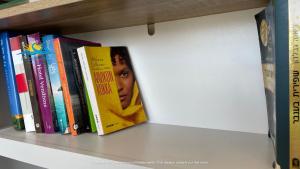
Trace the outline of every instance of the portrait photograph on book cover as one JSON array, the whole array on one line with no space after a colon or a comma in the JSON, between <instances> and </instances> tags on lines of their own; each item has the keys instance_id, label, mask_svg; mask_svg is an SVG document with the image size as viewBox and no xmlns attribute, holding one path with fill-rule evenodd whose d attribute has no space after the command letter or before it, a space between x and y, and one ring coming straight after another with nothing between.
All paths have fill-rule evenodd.
<instances>
[{"instance_id":1,"label":"portrait photograph on book cover","mask_svg":"<svg viewBox=\"0 0 300 169\"><path fill-rule=\"evenodd\" d=\"M112 47L111 50L111 60L112 62L115 79L117 86L119 97L123 111L119 112L118 111L114 112L115 111L111 112L121 117L125 120L132 123L137 124L145 120L145 115L144 110L142 106L141 96L140 96L138 88L136 79L134 74L132 65L130 60L129 53L126 47Z\"/></svg>"}]
</instances>

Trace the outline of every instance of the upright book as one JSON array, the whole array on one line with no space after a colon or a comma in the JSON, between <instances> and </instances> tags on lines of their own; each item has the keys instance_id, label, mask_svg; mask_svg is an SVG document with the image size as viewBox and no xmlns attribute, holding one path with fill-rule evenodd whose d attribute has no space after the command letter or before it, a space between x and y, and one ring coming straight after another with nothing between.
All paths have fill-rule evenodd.
<instances>
[{"instance_id":1,"label":"upright book","mask_svg":"<svg viewBox=\"0 0 300 169\"><path fill-rule=\"evenodd\" d=\"M35 124L34 122L33 111L27 81L27 79L25 71L24 63L22 55L21 40L22 36L16 36L10 38L10 42L12 57L14 65L15 71L15 76L20 100L25 126L26 133L27 132L35 131Z\"/></svg>"},{"instance_id":2,"label":"upright book","mask_svg":"<svg viewBox=\"0 0 300 169\"><path fill-rule=\"evenodd\" d=\"M299 115L300 105L300 52L299 48L300 42L300 0L273 0L269 6L262 12L256 16L258 27L264 74L268 114L269 119L270 135L274 143L276 158L275 168L288 169L300 169L300 119Z\"/></svg>"},{"instance_id":3,"label":"upright book","mask_svg":"<svg viewBox=\"0 0 300 169\"><path fill-rule=\"evenodd\" d=\"M83 101L80 97L80 90L76 84L76 70L74 70L73 50L85 45L94 46L100 46L100 44L91 42L74 39L68 38L61 38L63 37L54 39L54 45L60 76L62 87L63 94L66 106L69 122L70 127L70 131L72 135L77 135L80 133L90 130L90 125L88 113L88 110L84 109L84 105Z\"/></svg>"},{"instance_id":4,"label":"upright book","mask_svg":"<svg viewBox=\"0 0 300 169\"><path fill-rule=\"evenodd\" d=\"M288 2L289 10L288 8L289 18L289 31L288 35L289 39L289 98L289 162L290 168L296 169L300 167L300 0L289 0Z\"/></svg>"},{"instance_id":5,"label":"upright book","mask_svg":"<svg viewBox=\"0 0 300 169\"><path fill-rule=\"evenodd\" d=\"M36 132L39 133L43 132L43 123L41 118L40 111L36 89L35 81L32 66L31 57L28 53L28 44L27 37L25 36L21 36L20 41L20 45L22 50L22 56L24 63L25 70L28 87L29 92L30 96L30 99L32 107L34 119L35 127Z\"/></svg>"},{"instance_id":6,"label":"upright book","mask_svg":"<svg viewBox=\"0 0 300 169\"><path fill-rule=\"evenodd\" d=\"M104 135L115 131L142 123L146 121L147 117L144 110L140 93L139 93L137 81L134 74L133 67L131 63L128 51L126 47L90 47L84 46L77 50L85 83L88 91L88 95L91 103L97 127L98 135Z\"/></svg>"},{"instance_id":7,"label":"upright book","mask_svg":"<svg viewBox=\"0 0 300 169\"><path fill-rule=\"evenodd\" d=\"M9 43L10 33L6 32L2 32L0 35L1 53L3 61L4 76L5 76L7 91L8 95L10 112L11 114L13 123L15 128L20 130L25 128L24 127L24 122L21 107L20 101L19 97L15 78L14 67L12 59L10 45Z\"/></svg>"},{"instance_id":8,"label":"upright book","mask_svg":"<svg viewBox=\"0 0 300 169\"><path fill-rule=\"evenodd\" d=\"M79 90L79 95L81 100L83 109L88 111L89 118L91 130L91 132L97 132L97 127L96 129L95 121L89 98L87 92L86 86L83 79L82 74L80 63L78 56L77 49L74 49L72 53L73 61L73 69L75 73L75 83L77 87Z\"/></svg>"},{"instance_id":9,"label":"upright book","mask_svg":"<svg viewBox=\"0 0 300 169\"><path fill-rule=\"evenodd\" d=\"M56 112L59 129L60 132L64 134L69 133L69 126L67 114L65 106L60 78L56 56L54 48L53 39L54 41L54 35L46 35L45 37L44 35L42 39L43 43L43 47L46 52L46 58L50 81L51 83L51 87L53 95Z\"/></svg>"},{"instance_id":10,"label":"upright book","mask_svg":"<svg viewBox=\"0 0 300 169\"><path fill-rule=\"evenodd\" d=\"M54 133L57 129L57 121L54 103L51 90L50 83L45 56L45 52L42 48L40 37L39 33L37 33L28 35L27 36L29 46L29 50L32 58L32 63L35 80L36 88L38 96L40 110L44 128L44 132L47 133Z\"/></svg>"}]
</instances>

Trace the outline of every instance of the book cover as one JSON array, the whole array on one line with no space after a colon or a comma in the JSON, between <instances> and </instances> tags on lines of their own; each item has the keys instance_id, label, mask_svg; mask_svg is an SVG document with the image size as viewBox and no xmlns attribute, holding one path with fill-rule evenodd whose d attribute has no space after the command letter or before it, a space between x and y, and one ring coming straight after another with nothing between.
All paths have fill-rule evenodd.
<instances>
[{"instance_id":1,"label":"book cover","mask_svg":"<svg viewBox=\"0 0 300 169\"><path fill-rule=\"evenodd\" d=\"M267 105L267 112L269 128L269 135L274 142L275 146L276 128L276 119L275 96L275 27L274 18L275 16L273 4L269 4L267 8L262 11L255 16L257 24L259 39L262 66L263 72L265 92Z\"/></svg>"},{"instance_id":2,"label":"book cover","mask_svg":"<svg viewBox=\"0 0 300 169\"><path fill-rule=\"evenodd\" d=\"M32 65L34 74L37 93L38 95L39 105L45 133L54 133L57 125L56 116L55 110L53 102L54 102L51 98L52 93L51 92L51 88L49 82L47 70L47 66L45 56L45 54L42 49L39 33L37 33L33 34L27 35L29 50L31 54L32 60Z\"/></svg>"},{"instance_id":3,"label":"book cover","mask_svg":"<svg viewBox=\"0 0 300 169\"><path fill-rule=\"evenodd\" d=\"M20 101L17 88L15 77L14 67L11 55L9 41L10 34L7 32L2 32L0 35L1 52L3 63L4 76L5 76L7 92L8 95L10 112L12 117L12 121L16 129L21 130L25 128L24 123L21 107Z\"/></svg>"},{"instance_id":4,"label":"book cover","mask_svg":"<svg viewBox=\"0 0 300 169\"><path fill-rule=\"evenodd\" d=\"M26 132L36 131L35 130L35 124L33 115L33 111L30 98L29 91L27 83L27 79L25 71L24 63L22 55L21 42L21 36L10 37L10 43L12 58L14 66L15 71L15 75L17 86L18 91L24 120L25 128Z\"/></svg>"},{"instance_id":5,"label":"book cover","mask_svg":"<svg viewBox=\"0 0 300 169\"><path fill-rule=\"evenodd\" d=\"M36 89L35 83L32 66L31 58L27 51L28 47L27 37L25 36L21 36L21 44L20 44L22 51L22 56L24 64L26 76L30 98L31 103L33 112L34 121L35 125L35 129L37 133L42 133L43 131L43 125L42 120L40 116L40 111L39 106Z\"/></svg>"},{"instance_id":6,"label":"book cover","mask_svg":"<svg viewBox=\"0 0 300 169\"><path fill-rule=\"evenodd\" d=\"M89 117L87 111L83 111L83 107L82 98L81 100L78 87L76 84L75 70L73 68L73 53L72 55L73 50L85 45L100 46L100 44L91 42L74 39L68 38L54 38L54 46L57 59L58 65L61 81L66 108L68 115L69 123L70 127L70 131L72 135L77 135L80 133L85 132L90 130L89 121Z\"/></svg>"},{"instance_id":7,"label":"book cover","mask_svg":"<svg viewBox=\"0 0 300 169\"><path fill-rule=\"evenodd\" d=\"M133 67L131 63L129 53L126 47L88 47L84 46L77 50L85 83L87 88L94 115L98 133L98 135L106 134L138 124L147 121L147 117L143 107L141 96L138 87L137 80L134 75Z\"/></svg>"},{"instance_id":8,"label":"book cover","mask_svg":"<svg viewBox=\"0 0 300 169\"><path fill-rule=\"evenodd\" d=\"M75 73L75 76L76 80L75 80L77 87L78 88L81 101L83 103L82 106L83 112L84 110L86 115L87 113L89 116L90 125L91 129L91 132L95 132L97 131L93 114L90 103L89 97L87 97L87 92L86 88L82 75L80 63L77 52L77 49L74 49L72 55L73 53L73 69Z\"/></svg>"},{"instance_id":9,"label":"book cover","mask_svg":"<svg viewBox=\"0 0 300 169\"><path fill-rule=\"evenodd\" d=\"M69 126L67 114L65 106L60 78L59 72L58 69L58 64L56 59L56 55L54 49L53 41L54 37L53 35L45 35L47 36L43 36L42 40L43 42L43 46L47 54L46 53L47 68L48 66L49 75L54 101L59 129L61 133L65 134L69 133Z\"/></svg>"}]
</instances>

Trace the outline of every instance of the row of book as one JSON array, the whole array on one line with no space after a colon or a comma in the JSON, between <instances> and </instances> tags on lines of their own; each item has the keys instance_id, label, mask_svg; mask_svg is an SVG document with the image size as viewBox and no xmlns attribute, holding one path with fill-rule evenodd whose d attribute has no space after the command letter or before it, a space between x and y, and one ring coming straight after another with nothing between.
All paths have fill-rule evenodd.
<instances>
[{"instance_id":1,"label":"row of book","mask_svg":"<svg viewBox=\"0 0 300 169\"><path fill-rule=\"evenodd\" d=\"M42 36L38 33L26 35L18 35L6 32L2 32L0 36L1 53L3 61L4 75L6 80L10 110L15 128L20 130L25 128L26 132L49 133L59 132L65 134L70 133L74 136L84 132L96 132L100 135L109 133L144 122L148 119L144 110L129 53L127 47L101 47L100 43L86 41L53 35L46 35Z\"/></svg>"}]
</instances>

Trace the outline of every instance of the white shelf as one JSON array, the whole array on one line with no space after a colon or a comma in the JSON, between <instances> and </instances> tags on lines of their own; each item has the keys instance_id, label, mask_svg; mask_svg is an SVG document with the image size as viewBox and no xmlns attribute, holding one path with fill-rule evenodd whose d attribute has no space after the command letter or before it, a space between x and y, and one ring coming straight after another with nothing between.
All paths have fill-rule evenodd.
<instances>
[{"instance_id":1,"label":"white shelf","mask_svg":"<svg viewBox=\"0 0 300 169\"><path fill-rule=\"evenodd\" d=\"M53 134L52 135L29 133L18 131L10 127L0 131L0 155L13 159L39 166L49 168L96 168L100 167L119 168L141 168L145 167L156 168L190 168L213 169L221 168L224 169L271 169L274 158L274 154L272 144L266 135L228 131L175 126L158 124L153 124L147 123L104 136L88 133L77 136ZM188 165L176 164L165 164L168 163L193 162L197 163ZM158 165L153 163L158 161Z\"/></svg>"}]
</instances>

